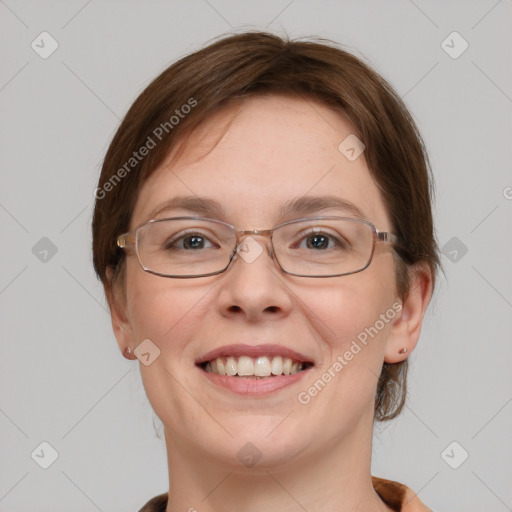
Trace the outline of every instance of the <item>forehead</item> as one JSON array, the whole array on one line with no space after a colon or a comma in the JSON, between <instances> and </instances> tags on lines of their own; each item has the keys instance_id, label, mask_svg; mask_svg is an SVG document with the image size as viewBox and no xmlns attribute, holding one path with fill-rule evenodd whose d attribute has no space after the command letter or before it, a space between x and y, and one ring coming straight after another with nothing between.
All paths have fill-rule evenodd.
<instances>
[{"instance_id":1,"label":"forehead","mask_svg":"<svg viewBox=\"0 0 512 512\"><path fill-rule=\"evenodd\" d=\"M165 210L166 215L158 211L167 203L178 197L206 198L220 204L222 220L247 228L271 226L283 220L283 215L290 203L299 199L329 196L354 205L361 212L361 216L373 222L381 229L388 228L388 219L385 207L364 158L364 153L352 162L339 149L339 145L350 136L354 137L354 130L342 114L315 100L274 95L251 98L229 106L207 119L192 133L188 135L183 153L175 159L175 148L170 152L165 163L156 170L141 188L132 217L131 229L157 215L161 217L176 214L193 214L182 209ZM333 205L328 211L337 214ZM354 216L353 208L346 216Z\"/></svg>"}]
</instances>

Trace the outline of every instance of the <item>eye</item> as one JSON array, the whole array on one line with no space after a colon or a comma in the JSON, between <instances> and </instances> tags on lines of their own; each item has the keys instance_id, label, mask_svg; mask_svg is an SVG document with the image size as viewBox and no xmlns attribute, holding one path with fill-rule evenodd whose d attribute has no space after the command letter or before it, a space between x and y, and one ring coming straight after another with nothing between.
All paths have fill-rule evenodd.
<instances>
[{"instance_id":1,"label":"eye","mask_svg":"<svg viewBox=\"0 0 512 512\"><path fill-rule=\"evenodd\" d=\"M306 246L311 249L324 249L329 248L329 244L333 241L327 235L323 234L314 234L316 235L309 236L305 239L306 241Z\"/></svg>"},{"instance_id":2,"label":"eye","mask_svg":"<svg viewBox=\"0 0 512 512\"><path fill-rule=\"evenodd\" d=\"M206 236L202 233L195 231L190 231L186 233L179 233L167 239L162 247L166 250L199 250L204 249L219 248L219 245L214 243Z\"/></svg>"},{"instance_id":3,"label":"eye","mask_svg":"<svg viewBox=\"0 0 512 512\"><path fill-rule=\"evenodd\" d=\"M299 238L298 248L304 248L314 250L324 250L336 248L341 249L348 248L349 244L345 238L339 234L331 234L326 232L320 228L311 228L306 233L302 233Z\"/></svg>"}]
</instances>

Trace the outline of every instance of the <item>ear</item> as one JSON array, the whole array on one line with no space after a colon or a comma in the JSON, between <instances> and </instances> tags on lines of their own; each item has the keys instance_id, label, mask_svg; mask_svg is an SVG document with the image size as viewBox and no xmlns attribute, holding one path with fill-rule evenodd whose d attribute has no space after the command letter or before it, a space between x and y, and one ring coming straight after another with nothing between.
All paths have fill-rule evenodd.
<instances>
[{"instance_id":1,"label":"ear","mask_svg":"<svg viewBox=\"0 0 512 512\"><path fill-rule=\"evenodd\" d=\"M127 356L125 352L127 348L131 348L132 355L134 350L133 341L133 331L126 315L126 299L123 291L115 284L110 286L106 285L104 287L105 293L109 306L113 331L120 349L123 356L129 359L134 359L134 356ZM113 283L112 278L114 270L111 266L106 268L107 283Z\"/></svg>"},{"instance_id":2,"label":"ear","mask_svg":"<svg viewBox=\"0 0 512 512\"><path fill-rule=\"evenodd\" d=\"M386 344L385 356L384 361L388 363L395 363L400 362L407 358L414 349L419 339L423 318L432 295L433 285L432 273L430 267L423 261L412 266L409 270L410 280L411 282L409 292L402 303L402 308L398 316L394 321L389 335ZM402 349L406 349L406 353L400 353Z\"/></svg>"}]
</instances>

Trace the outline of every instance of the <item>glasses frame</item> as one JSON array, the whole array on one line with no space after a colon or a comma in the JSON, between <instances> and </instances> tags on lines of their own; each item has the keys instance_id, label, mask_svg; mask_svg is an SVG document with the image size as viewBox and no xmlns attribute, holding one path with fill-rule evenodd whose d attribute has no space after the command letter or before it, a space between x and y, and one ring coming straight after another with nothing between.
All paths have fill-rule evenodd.
<instances>
[{"instance_id":1,"label":"glasses frame","mask_svg":"<svg viewBox=\"0 0 512 512\"><path fill-rule=\"evenodd\" d=\"M117 246L123 249L134 248L139 263L143 270L147 272L161 277L182 279L204 277L216 275L220 274L226 271L233 261L235 260L241 245L240 241L241 237L250 236L268 236L270 240L271 256L283 272L290 275L301 277L316 278L339 277L358 273L368 268L372 261L377 243L400 243L399 237L389 232L380 231L370 222L364 219L354 218L339 216L320 216L300 218L284 222L277 225L270 229L258 230L237 230L235 226L217 219L195 216L181 216L179 217L171 217L159 219L152 219L141 225L133 231L122 234L118 236L116 242ZM373 235L372 242L372 249L368 261L362 268L352 271L339 274L319 275L307 275L290 272L284 269L276 256L272 238L274 231L283 226L304 221L321 220L344 220L361 223L370 227ZM140 257L138 243L138 231L150 224L168 221L171 220L203 220L221 224L233 231L237 242L226 266L221 270L204 274L194 275L171 275L158 272L150 269L143 264Z\"/></svg>"}]
</instances>

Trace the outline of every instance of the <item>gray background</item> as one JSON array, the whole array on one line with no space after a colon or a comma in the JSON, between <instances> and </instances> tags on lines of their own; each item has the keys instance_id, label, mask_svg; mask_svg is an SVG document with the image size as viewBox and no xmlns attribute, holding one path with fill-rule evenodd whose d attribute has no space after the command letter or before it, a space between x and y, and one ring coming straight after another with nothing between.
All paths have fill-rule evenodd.
<instances>
[{"instance_id":1,"label":"gray background","mask_svg":"<svg viewBox=\"0 0 512 512\"><path fill-rule=\"evenodd\" d=\"M173 61L225 32L257 27L294 36L320 35L335 40L362 56L392 83L412 111L428 146L437 182L436 219L446 277L442 276L417 349L412 356L407 407L397 420L375 427L373 474L407 483L436 512L463 510L467 512L512 510L511 426L512 408L510 321L512 302L510 229L512 217L511 133L512 87L511 1L305 1L297 0L237 2L233 0L147 1L0 1L0 131L1 173L0 204L1 245L0 306L1 344L0 377L0 512L135 511L151 497L167 490L167 471L164 442L155 435L153 414L141 386L137 363L122 359L112 332L103 292L92 271L90 225L95 188L103 155L124 113L146 84ZM43 30L49 32L60 47L45 60L30 47ZM30 455L46 440L60 455L48 469L42 469ZM457 59L447 54L462 49L461 39L443 41L456 30L470 45ZM465 449L470 457L456 469L463 457ZM457 445L441 455L453 440Z\"/></svg>"}]
</instances>

